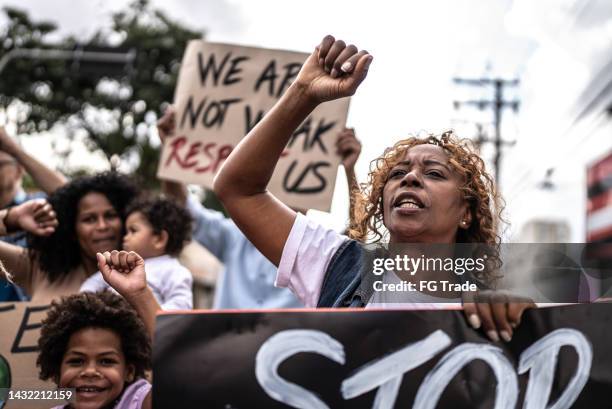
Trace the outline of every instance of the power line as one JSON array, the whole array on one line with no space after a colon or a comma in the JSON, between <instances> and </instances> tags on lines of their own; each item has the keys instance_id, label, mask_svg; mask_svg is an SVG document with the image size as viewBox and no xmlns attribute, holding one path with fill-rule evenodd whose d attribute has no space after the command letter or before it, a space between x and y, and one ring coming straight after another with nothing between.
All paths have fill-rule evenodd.
<instances>
[{"instance_id":1,"label":"power line","mask_svg":"<svg viewBox=\"0 0 612 409\"><path fill-rule=\"evenodd\" d=\"M494 89L494 95L492 100L483 99L479 100L453 101L455 109L459 109L463 105L472 105L477 107L481 110L492 108L494 115L493 121L494 127L494 138L492 139L485 136L480 131L478 137L478 143L490 142L493 143L495 151L493 162L495 171L495 182L499 187L502 153L502 147L505 145L513 145L515 141L510 142L502 140L501 130L502 110L508 107L517 112L520 104L518 100L514 100L510 101L504 100L504 88L509 87L516 86L520 83L518 79L507 80L498 78L494 79L485 78L477 79L472 79L455 77L453 80L457 85L466 85L482 87L492 85Z\"/></svg>"}]
</instances>

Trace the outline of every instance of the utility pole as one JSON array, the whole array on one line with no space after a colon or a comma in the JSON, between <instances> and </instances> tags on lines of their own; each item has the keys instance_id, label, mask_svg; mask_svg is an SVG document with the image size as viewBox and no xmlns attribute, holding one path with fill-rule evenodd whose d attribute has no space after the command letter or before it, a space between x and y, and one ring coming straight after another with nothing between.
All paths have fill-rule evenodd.
<instances>
[{"instance_id":1,"label":"utility pole","mask_svg":"<svg viewBox=\"0 0 612 409\"><path fill-rule=\"evenodd\" d=\"M495 170L495 182L499 187L502 152L503 145L514 145L515 141L510 142L502 140L501 129L502 112L505 107L511 107L516 113L520 104L518 100L509 101L505 101L503 93L504 87L515 86L519 84L519 79L507 80L498 78L494 79L485 78L479 79L456 78L452 80L457 84L483 87L484 86L494 86L494 98L491 100L478 100L454 101L454 105L455 109L459 109L463 105L471 105L476 106L481 110L488 108L493 108L494 118L493 118L495 137L491 139L484 136L479 132L478 139L478 143L491 142L494 144L495 152L493 161Z\"/></svg>"}]
</instances>

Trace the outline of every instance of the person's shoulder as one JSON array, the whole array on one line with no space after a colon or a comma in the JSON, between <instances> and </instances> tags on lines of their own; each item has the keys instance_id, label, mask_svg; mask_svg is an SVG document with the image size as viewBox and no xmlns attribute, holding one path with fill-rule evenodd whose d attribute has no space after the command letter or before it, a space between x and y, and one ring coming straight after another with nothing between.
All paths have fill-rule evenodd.
<instances>
[{"instance_id":1,"label":"person's shoulder","mask_svg":"<svg viewBox=\"0 0 612 409\"><path fill-rule=\"evenodd\" d=\"M337 264L342 262L353 267L361 267L362 260L368 252L364 250L362 243L356 240L344 236L345 240L340 243L336 249L328 265L328 268L334 268Z\"/></svg>"},{"instance_id":2,"label":"person's shoulder","mask_svg":"<svg viewBox=\"0 0 612 409\"><path fill-rule=\"evenodd\" d=\"M101 271L97 271L91 275L84 280L83 283L93 283L97 282L104 281ZM76 268L69 272L69 275L75 275L80 274L81 270L80 268Z\"/></svg>"},{"instance_id":3,"label":"person's shoulder","mask_svg":"<svg viewBox=\"0 0 612 409\"><path fill-rule=\"evenodd\" d=\"M177 257L172 256L168 254L165 254L160 256L151 258L145 259L145 270L148 272L158 272L161 274L166 274L170 275L175 274L187 274L191 275L190 271L183 265Z\"/></svg>"},{"instance_id":4,"label":"person's shoulder","mask_svg":"<svg viewBox=\"0 0 612 409\"><path fill-rule=\"evenodd\" d=\"M123 394L119 403L115 407L115 409L140 409L147 396L151 389L151 384L145 379L140 378L125 388Z\"/></svg>"}]
</instances>

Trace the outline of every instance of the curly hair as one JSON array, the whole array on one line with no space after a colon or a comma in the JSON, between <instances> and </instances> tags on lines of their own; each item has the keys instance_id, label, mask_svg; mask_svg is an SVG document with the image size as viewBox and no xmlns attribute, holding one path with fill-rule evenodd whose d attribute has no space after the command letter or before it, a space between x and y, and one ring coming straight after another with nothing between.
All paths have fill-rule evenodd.
<instances>
[{"instance_id":1,"label":"curly hair","mask_svg":"<svg viewBox=\"0 0 612 409\"><path fill-rule=\"evenodd\" d=\"M44 380L52 379L57 382L60 376L61 363L71 337L75 333L86 328L99 328L111 330L118 335L121 341L121 348L127 364L134 366L136 377L144 377L147 370L151 369L151 341L143 323L134 310L122 297L110 291L104 291L97 293L80 293L65 297L58 301L53 301L46 317L43 321L40 336L38 343L39 351L37 362L39 368L39 379Z\"/></svg>"},{"instance_id":2,"label":"curly hair","mask_svg":"<svg viewBox=\"0 0 612 409\"><path fill-rule=\"evenodd\" d=\"M135 183L127 176L114 172L104 172L95 175L80 177L63 186L51 194L48 199L56 213L59 224L54 233L46 237L28 234L28 246L31 256L38 262L41 269L47 276L50 282L54 282L76 268L82 262L81 251L75 228L79 201L90 192L102 193L109 201L124 223L125 219L125 209L128 203L139 194L139 190Z\"/></svg>"},{"instance_id":3,"label":"curly hair","mask_svg":"<svg viewBox=\"0 0 612 409\"><path fill-rule=\"evenodd\" d=\"M173 201L162 197L142 197L129 204L126 210L126 217L135 212L141 213L151 226L155 234L159 234L163 231L166 231L168 235L168 241L166 245L165 252L171 255L175 256L179 254L187 242L191 239L192 219L187 210Z\"/></svg>"},{"instance_id":4,"label":"curly hair","mask_svg":"<svg viewBox=\"0 0 612 409\"><path fill-rule=\"evenodd\" d=\"M470 140L458 138L453 131L447 131L439 135L430 134L423 138L411 137L401 140L387 150L379 157L371 162L368 183L362 185L361 189L355 189L351 192L355 205L348 232L350 237L362 242L372 239L373 243L383 239L385 234L381 232L384 225L383 218L383 191L391 169L404 157L406 152L412 147L425 144L431 144L441 147L449 157L449 165L466 181L460 188L460 192L468 203L473 221L467 229L458 229L456 243L474 243L485 244L489 252L491 267L498 267L502 264L498 256L501 239L497 229L503 221L501 216L504 206L504 201L498 193L493 179L486 171L484 162L474 150ZM487 269L489 277L478 277L489 281L493 278L491 269Z\"/></svg>"}]
</instances>

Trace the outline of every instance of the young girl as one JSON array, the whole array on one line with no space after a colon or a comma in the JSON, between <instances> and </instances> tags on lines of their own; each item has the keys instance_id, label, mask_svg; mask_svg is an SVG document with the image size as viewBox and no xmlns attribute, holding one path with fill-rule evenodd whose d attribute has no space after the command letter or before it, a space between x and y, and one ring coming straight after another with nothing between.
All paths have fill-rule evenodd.
<instances>
[{"instance_id":1,"label":"young girl","mask_svg":"<svg viewBox=\"0 0 612 409\"><path fill-rule=\"evenodd\" d=\"M72 295L53 302L47 317L43 322L39 342L40 353L36 362L40 369L39 377L44 380L52 379L59 388L74 388L77 393L71 403L53 408L90 409L106 408L123 409L151 409L151 385L145 378L145 371L151 370L151 347L150 334L134 309L121 297L108 291L98 293L84 293Z\"/></svg>"},{"instance_id":2,"label":"young girl","mask_svg":"<svg viewBox=\"0 0 612 409\"><path fill-rule=\"evenodd\" d=\"M192 285L192 275L176 258L191 236L191 218L185 209L171 201L159 198L137 200L128 206L126 210L126 233L123 239L123 249L127 251L134 251L144 258L147 272L147 282L157 300L165 310L191 309L193 304ZM81 287L80 291L96 292L109 287L99 271L85 281Z\"/></svg>"}]
</instances>

